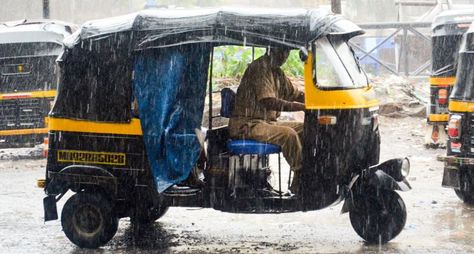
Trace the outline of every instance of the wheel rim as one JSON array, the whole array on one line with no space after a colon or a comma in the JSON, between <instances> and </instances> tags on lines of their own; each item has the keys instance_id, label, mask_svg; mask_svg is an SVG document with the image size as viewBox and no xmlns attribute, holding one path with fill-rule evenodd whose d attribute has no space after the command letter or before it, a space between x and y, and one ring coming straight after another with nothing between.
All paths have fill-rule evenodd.
<instances>
[{"instance_id":1,"label":"wheel rim","mask_svg":"<svg viewBox=\"0 0 474 254\"><path fill-rule=\"evenodd\" d=\"M73 220L72 220L74 228L76 229L78 233L82 235L87 237L91 237L98 233L101 229L103 225L103 217L100 211L97 207L88 204L82 206L77 209L73 216Z\"/></svg>"}]
</instances>

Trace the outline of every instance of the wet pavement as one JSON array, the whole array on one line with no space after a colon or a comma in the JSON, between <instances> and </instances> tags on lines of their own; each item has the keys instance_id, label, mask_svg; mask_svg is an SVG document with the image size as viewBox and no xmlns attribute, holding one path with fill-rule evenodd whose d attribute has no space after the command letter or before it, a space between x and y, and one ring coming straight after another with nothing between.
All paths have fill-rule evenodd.
<instances>
[{"instance_id":1,"label":"wet pavement","mask_svg":"<svg viewBox=\"0 0 474 254\"><path fill-rule=\"evenodd\" d=\"M384 246L369 246L353 231L347 214L340 215L341 205L319 211L264 215L224 213L210 209L180 208L170 208L166 215L143 232L140 239L133 239L129 219L121 219L119 230L114 238L105 246L97 250L83 250L70 243L63 233L59 220L43 223L42 199L44 195L41 189L36 188L36 179L43 178L46 163L45 159L27 160L0 160L0 253L153 253L158 252L229 253L273 253L277 252L312 253L461 253L474 252L474 207L465 206L456 196L452 190L441 187L442 163L436 161L436 155L445 153L443 149L434 150L423 148L423 120L419 118L382 118L382 159L407 156L411 159L411 171L409 179L414 190L401 194L409 211L406 226L399 236ZM59 211L66 200L67 196L60 201Z\"/></svg>"}]
</instances>

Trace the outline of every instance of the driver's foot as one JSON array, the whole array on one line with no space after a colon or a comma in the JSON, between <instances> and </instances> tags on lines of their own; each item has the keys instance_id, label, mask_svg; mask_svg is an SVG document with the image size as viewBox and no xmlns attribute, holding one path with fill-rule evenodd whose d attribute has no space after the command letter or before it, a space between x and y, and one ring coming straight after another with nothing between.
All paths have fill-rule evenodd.
<instances>
[{"instance_id":1,"label":"driver's foot","mask_svg":"<svg viewBox=\"0 0 474 254\"><path fill-rule=\"evenodd\" d=\"M258 189L257 191L257 195L260 197L276 197L281 195L276 191L272 189L264 188L266 189Z\"/></svg>"},{"instance_id":2,"label":"driver's foot","mask_svg":"<svg viewBox=\"0 0 474 254\"><path fill-rule=\"evenodd\" d=\"M166 195L167 194L173 195L180 194L192 194L196 193L200 191L200 188L198 188L182 185L174 185L165 190Z\"/></svg>"},{"instance_id":3,"label":"driver's foot","mask_svg":"<svg viewBox=\"0 0 474 254\"><path fill-rule=\"evenodd\" d=\"M286 190L288 191L284 193L283 196L286 197L295 197L293 196L297 195L290 190Z\"/></svg>"}]
</instances>

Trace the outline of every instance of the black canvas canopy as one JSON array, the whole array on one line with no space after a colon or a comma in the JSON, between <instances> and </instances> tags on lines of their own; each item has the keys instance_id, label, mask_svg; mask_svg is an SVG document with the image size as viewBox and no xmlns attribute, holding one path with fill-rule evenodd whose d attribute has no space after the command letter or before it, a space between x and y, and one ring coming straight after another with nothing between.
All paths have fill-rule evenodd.
<instances>
[{"instance_id":1,"label":"black canvas canopy","mask_svg":"<svg viewBox=\"0 0 474 254\"><path fill-rule=\"evenodd\" d=\"M471 22L474 21L474 9L469 9L465 10L451 10L443 12L436 17L433 23L432 28L433 32L432 37L432 75L435 76L450 77L456 75L456 68L459 48L462 40L462 36L467 30Z\"/></svg>"},{"instance_id":2,"label":"black canvas canopy","mask_svg":"<svg viewBox=\"0 0 474 254\"><path fill-rule=\"evenodd\" d=\"M310 41L331 33L354 35L361 32L361 28L339 16L317 9L313 10L297 9L288 10L282 9L210 9L176 10L160 9L162 10L148 10L113 18L93 21L85 23L77 33L64 42L70 47L86 41L96 42L115 36L119 33L124 34L129 33L128 38L121 37L122 40L126 40L131 50L140 50L148 48L165 47L194 43L200 43L207 42L221 44L271 45L276 44L298 47L304 46Z\"/></svg>"},{"instance_id":3,"label":"black canvas canopy","mask_svg":"<svg viewBox=\"0 0 474 254\"><path fill-rule=\"evenodd\" d=\"M54 20L18 20L20 21L15 21L0 23L0 44L20 43L43 42L61 44L62 46L63 39L71 34L76 29L76 25Z\"/></svg>"},{"instance_id":4,"label":"black canvas canopy","mask_svg":"<svg viewBox=\"0 0 474 254\"><path fill-rule=\"evenodd\" d=\"M467 9L465 10L451 10L445 11L436 16L432 24L432 30L435 36L436 35L455 34L464 33L467 27L462 28L458 29L457 25L465 24L468 26L474 19L474 9Z\"/></svg>"},{"instance_id":5,"label":"black canvas canopy","mask_svg":"<svg viewBox=\"0 0 474 254\"><path fill-rule=\"evenodd\" d=\"M63 52L63 41L64 37L71 35L75 25L53 20L20 20L0 23L0 92L17 92L30 91L53 90L56 88L57 77L55 71L56 58Z\"/></svg>"},{"instance_id":6,"label":"black canvas canopy","mask_svg":"<svg viewBox=\"0 0 474 254\"><path fill-rule=\"evenodd\" d=\"M340 16L320 10L292 9L206 9L178 10L161 9L157 10L147 10L122 16L87 22L76 32L64 41L66 48L59 60L61 75L58 87L58 98L51 112L52 116L109 122L121 122L130 120L130 104L133 67L135 56L154 49L161 49L191 46L205 48L221 45L267 46L280 46L294 48L307 47L309 42L329 34L350 38L363 32L358 26Z\"/></svg>"},{"instance_id":7,"label":"black canvas canopy","mask_svg":"<svg viewBox=\"0 0 474 254\"><path fill-rule=\"evenodd\" d=\"M471 25L469 30L465 33L459 54L458 68L456 78L456 83L450 97L452 99L471 102L474 100L474 21Z\"/></svg>"}]
</instances>

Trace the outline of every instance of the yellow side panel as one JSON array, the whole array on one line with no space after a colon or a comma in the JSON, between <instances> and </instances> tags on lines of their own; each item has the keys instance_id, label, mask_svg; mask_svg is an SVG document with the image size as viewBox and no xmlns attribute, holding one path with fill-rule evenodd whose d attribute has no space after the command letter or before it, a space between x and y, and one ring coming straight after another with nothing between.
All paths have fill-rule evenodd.
<instances>
[{"instance_id":1,"label":"yellow side panel","mask_svg":"<svg viewBox=\"0 0 474 254\"><path fill-rule=\"evenodd\" d=\"M447 114L429 114L429 121L434 122L447 122L449 117L449 115Z\"/></svg>"},{"instance_id":2,"label":"yellow side panel","mask_svg":"<svg viewBox=\"0 0 474 254\"><path fill-rule=\"evenodd\" d=\"M98 122L79 120L66 119L62 118L54 118L50 117L48 123L49 121L49 129L52 131L79 132L87 133L108 134L131 135L142 135L142 131L141 127L140 120L136 118L133 118L130 123L108 123Z\"/></svg>"},{"instance_id":3,"label":"yellow side panel","mask_svg":"<svg viewBox=\"0 0 474 254\"><path fill-rule=\"evenodd\" d=\"M6 93L0 94L0 100L14 99L23 98L48 98L55 97L56 93L56 90L49 90L47 91L40 91L26 92L10 93Z\"/></svg>"},{"instance_id":4,"label":"yellow side panel","mask_svg":"<svg viewBox=\"0 0 474 254\"><path fill-rule=\"evenodd\" d=\"M431 77L430 80L430 85L433 86L444 86L449 85L451 86L455 84L456 78L454 77Z\"/></svg>"},{"instance_id":5,"label":"yellow side panel","mask_svg":"<svg viewBox=\"0 0 474 254\"><path fill-rule=\"evenodd\" d=\"M450 100L449 105L449 111L454 112L474 112L474 102L468 102L460 101Z\"/></svg>"},{"instance_id":6,"label":"yellow side panel","mask_svg":"<svg viewBox=\"0 0 474 254\"><path fill-rule=\"evenodd\" d=\"M21 129L5 130L1 130L0 132L0 136L10 136L21 135L40 134L45 134L48 132L48 128L38 128L34 129Z\"/></svg>"},{"instance_id":7,"label":"yellow side panel","mask_svg":"<svg viewBox=\"0 0 474 254\"><path fill-rule=\"evenodd\" d=\"M313 78L313 55L310 53L304 67L305 85L305 104L307 109L344 109L367 108L377 106L379 103L375 96L374 88L370 86L364 88L331 90L324 90L318 89L314 83Z\"/></svg>"}]
</instances>

